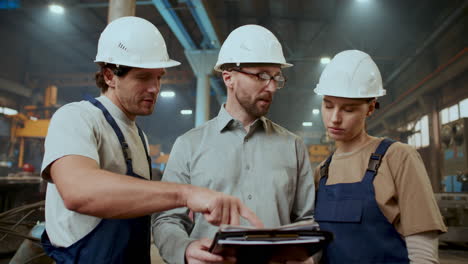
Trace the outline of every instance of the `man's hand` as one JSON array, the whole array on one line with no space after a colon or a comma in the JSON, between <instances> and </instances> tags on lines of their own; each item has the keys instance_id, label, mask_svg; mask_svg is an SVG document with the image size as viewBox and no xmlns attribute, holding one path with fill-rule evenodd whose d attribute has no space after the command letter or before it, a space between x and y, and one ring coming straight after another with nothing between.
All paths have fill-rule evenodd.
<instances>
[{"instance_id":1,"label":"man's hand","mask_svg":"<svg viewBox=\"0 0 468 264\"><path fill-rule=\"evenodd\" d=\"M249 221L254 226L258 228L263 227L263 224L259 218L236 197L231 196L204 188L194 186L190 186L189 192L185 194L187 207L193 211L203 213L208 222L214 225L226 224L235 225L239 225L241 216Z\"/></svg>"},{"instance_id":2,"label":"man's hand","mask_svg":"<svg viewBox=\"0 0 468 264\"><path fill-rule=\"evenodd\" d=\"M202 238L202 239L191 242L187 248L185 252L186 264L206 264L211 263L209 264L220 263L235 263L235 258L224 258L221 256L207 252L213 240L206 238Z\"/></svg>"}]
</instances>

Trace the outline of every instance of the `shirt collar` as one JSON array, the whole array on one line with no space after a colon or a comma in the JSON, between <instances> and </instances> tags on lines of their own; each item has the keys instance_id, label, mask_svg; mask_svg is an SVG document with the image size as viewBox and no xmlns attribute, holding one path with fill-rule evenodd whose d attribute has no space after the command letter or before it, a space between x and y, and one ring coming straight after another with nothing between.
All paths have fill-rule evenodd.
<instances>
[{"instance_id":1,"label":"shirt collar","mask_svg":"<svg viewBox=\"0 0 468 264\"><path fill-rule=\"evenodd\" d=\"M225 108L225 104L223 104L218 114L217 119L218 127L218 131L221 132L225 129L229 127L233 122L238 121L232 117L227 111ZM260 128L266 129L267 125L266 124L266 118L262 116L251 124L251 129L257 129L257 127L262 127Z\"/></svg>"},{"instance_id":2,"label":"shirt collar","mask_svg":"<svg viewBox=\"0 0 468 264\"><path fill-rule=\"evenodd\" d=\"M226 111L225 107L225 105L224 103L221 107L217 117L218 129L219 132L221 132L235 119Z\"/></svg>"}]
</instances>

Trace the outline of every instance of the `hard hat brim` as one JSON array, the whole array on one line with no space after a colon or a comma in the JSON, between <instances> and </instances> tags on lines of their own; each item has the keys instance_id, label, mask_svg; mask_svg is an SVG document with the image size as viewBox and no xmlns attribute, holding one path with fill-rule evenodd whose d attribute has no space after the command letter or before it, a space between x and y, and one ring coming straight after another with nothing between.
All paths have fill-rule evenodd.
<instances>
[{"instance_id":1,"label":"hard hat brim","mask_svg":"<svg viewBox=\"0 0 468 264\"><path fill-rule=\"evenodd\" d=\"M362 95L344 95L343 93L337 92L336 93L325 90L318 87L314 89L314 91L317 95L326 96L330 96L344 98L357 98L355 99L364 98L371 98L380 97L386 95L386 90L381 90L377 93L376 94Z\"/></svg>"},{"instance_id":2,"label":"hard hat brim","mask_svg":"<svg viewBox=\"0 0 468 264\"><path fill-rule=\"evenodd\" d=\"M130 67L139 68L149 69L168 68L178 66L181 64L180 62L170 59L169 60L164 62L144 63L139 63L137 64L125 62L123 63L119 63L118 61L114 62L109 62L105 60L96 58L95 63L106 63Z\"/></svg>"}]
</instances>

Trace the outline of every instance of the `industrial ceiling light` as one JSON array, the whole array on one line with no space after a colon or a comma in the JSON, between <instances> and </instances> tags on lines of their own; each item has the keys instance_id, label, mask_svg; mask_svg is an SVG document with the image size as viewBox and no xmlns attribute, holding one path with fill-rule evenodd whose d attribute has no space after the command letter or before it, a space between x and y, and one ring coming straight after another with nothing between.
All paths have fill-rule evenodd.
<instances>
[{"instance_id":1,"label":"industrial ceiling light","mask_svg":"<svg viewBox=\"0 0 468 264\"><path fill-rule=\"evenodd\" d=\"M321 64L326 64L330 63L330 59L331 61L330 57L322 57L320 60Z\"/></svg>"},{"instance_id":2,"label":"industrial ceiling light","mask_svg":"<svg viewBox=\"0 0 468 264\"><path fill-rule=\"evenodd\" d=\"M175 92L171 91L164 91L160 93L161 97L166 97L171 98L175 96Z\"/></svg>"},{"instance_id":3,"label":"industrial ceiling light","mask_svg":"<svg viewBox=\"0 0 468 264\"><path fill-rule=\"evenodd\" d=\"M320 112L320 110L318 109L313 109L312 112L314 115L318 115Z\"/></svg>"},{"instance_id":4,"label":"industrial ceiling light","mask_svg":"<svg viewBox=\"0 0 468 264\"><path fill-rule=\"evenodd\" d=\"M302 126L306 127L310 127L314 125L313 124L312 122L304 122L303 121Z\"/></svg>"},{"instance_id":5,"label":"industrial ceiling light","mask_svg":"<svg viewBox=\"0 0 468 264\"><path fill-rule=\"evenodd\" d=\"M183 109L185 110L181 110L180 113L183 115L192 115L192 110L188 109Z\"/></svg>"},{"instance_id":6,"label":"industrial ceiling light","mask_svg":"<svg viewBox=\"0 0 468 264\"><path fill-rule=\"evenodd\" d=\"M63 6L56 4L50 4L49 6L49 10L54 13L58 14L62 14L64 13L64 9Z\"/></svg>"}]
</instances>

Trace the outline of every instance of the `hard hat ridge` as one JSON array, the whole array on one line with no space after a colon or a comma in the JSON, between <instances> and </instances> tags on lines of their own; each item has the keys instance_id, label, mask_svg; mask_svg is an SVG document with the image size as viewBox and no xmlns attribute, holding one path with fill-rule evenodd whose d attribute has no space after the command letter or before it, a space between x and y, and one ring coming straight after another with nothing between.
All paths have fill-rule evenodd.
<instances>
[{"instance_id":1,"label":"hard hat ridge","mask_svg":"<svg viewBox=\"0 0 468 264\"><path fill-rule=\"evenodd\" d=\"M368 54L357 50L348 50L339 53L334 57L321 74L319 82L314 90L318 95L324 95L348 98L369 98L384 96L386 93L382 86L382 79L378 67Z\"/></svg>"},{"instance_id":2,"label":"hard hat ridge","mask_svg":"<svg viewBox=\"0 0 468 264\"><path fill-rule=\"evenodd\" d=\"M159 30L150 22L142 18L131 16L119 18L108 24L100 36L98 44L98 49L95 62L100 63L107 63L125 66L141 68L165 68L180 65L180 63L169 58L165 42Z\"/></svg>"},{"instance_id":3,"label":"hard hat ridge","mask_svg":"<svg viewBox=\"0 0 468 264\"><path fill-rule=\"evenodd\" d=\"M233 64L238 66L243 63L256 63L279 64L282 68L294 66L291 64L287 63L284 57L281 44L273 33L267 29L261 26L252 24L242 26L232 31L224 42L219 53L217 62L214 68L217 71L222 71L222 66L226 64Z\"/></svg>"}]
</instances>

